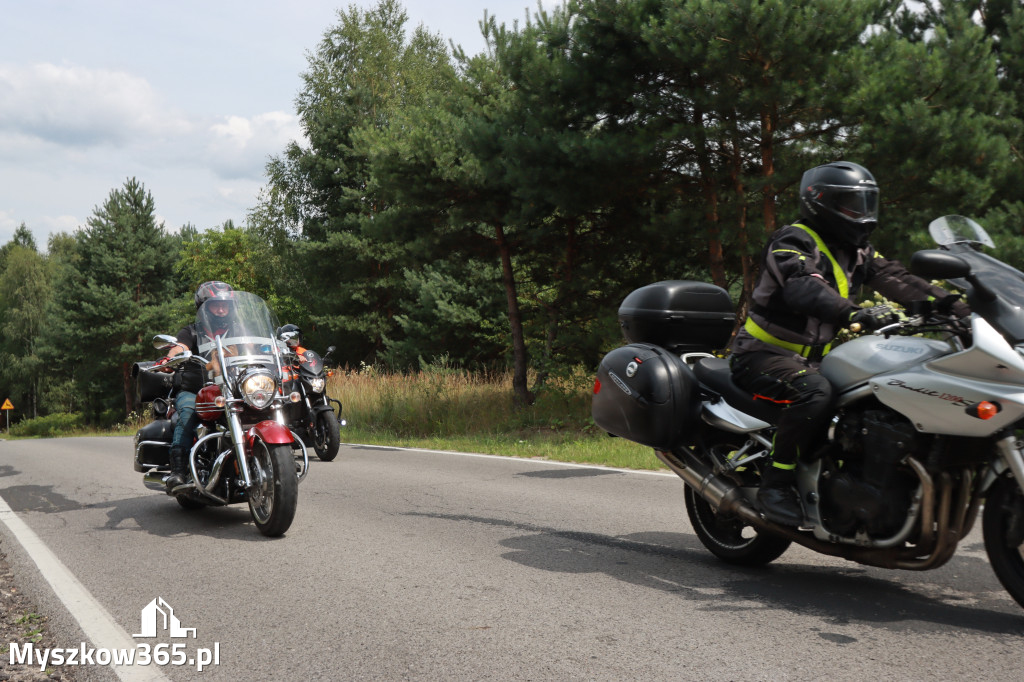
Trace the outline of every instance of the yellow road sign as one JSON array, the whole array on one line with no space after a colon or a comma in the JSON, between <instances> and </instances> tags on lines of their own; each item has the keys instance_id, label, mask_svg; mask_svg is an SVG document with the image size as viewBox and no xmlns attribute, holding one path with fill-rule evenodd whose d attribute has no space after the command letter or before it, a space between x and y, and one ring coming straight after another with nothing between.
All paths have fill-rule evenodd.
<instances>
[{"instance_id":1,"label":"yellow road sign","mask_svg":"<svg viewBox=\"0 0 1024 682\"><path fill-rule=\"evenodd\" d=\"M14 407L9 398L4 400L4 402L0 410L10 410L14 409Z\"/></svg>"}]
</instances>

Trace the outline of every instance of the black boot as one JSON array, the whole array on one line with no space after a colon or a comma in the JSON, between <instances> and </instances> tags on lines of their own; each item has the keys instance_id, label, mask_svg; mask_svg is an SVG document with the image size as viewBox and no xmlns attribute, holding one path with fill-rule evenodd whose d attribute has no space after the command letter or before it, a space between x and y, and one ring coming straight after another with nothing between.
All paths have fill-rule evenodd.
<instances>
[{"instance_id":1,"label":"black boot","mask_svg":"<svg viewBox=\"0 0 1024 682\"><path fill-rule=\"evenodd\" d=\"M757 500L766 518L775 523L786 526L797 527L803 523L803 512L795 486L796 479L795 471L783 469L770 465L763 475L761 485L757 495Z\"/></svg>"},{"instance_id":2,"label":"black boot","mask_svg":"<svg viewBox=\"0 0 1024 682\"><path fill-rule=\"evenodd\" d=\"M169 460L171 472L164 481L169 495L175 487L182 485L186 482L187 474L185 462L186 454L183 448L178 448L172 447L170 450Z\"/></svg>"}]
</instances>

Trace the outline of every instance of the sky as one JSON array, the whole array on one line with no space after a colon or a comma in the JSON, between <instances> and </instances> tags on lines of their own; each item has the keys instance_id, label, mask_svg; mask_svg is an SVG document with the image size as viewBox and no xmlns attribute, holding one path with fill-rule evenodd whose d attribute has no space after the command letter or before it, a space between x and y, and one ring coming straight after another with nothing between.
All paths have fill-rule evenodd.
<instances>
[{"instance_id":1,"label":"sky","mask_svg":"<svg viewBox=\"0 0 1024 682\"><path fill-rule=\"evenodd\" d=\"M171 233L188 223L204 231L230 220L241 226L265 182L265 162L301 136L294 105L309 59L326 30L338 24L338 12L353 6L366 9L378 4L373 0L0 0L0 245L7 243L23 222L43 252L52 233L79 229L110 194L134 177L153 195L157 217ZM538 8L538 0L404 0L410 33L418 24L475 54L486 49L479 26L485 12L510 26ZM559 4L556 0L542 0L547 9Z\"/></svg>"}]
</instances>

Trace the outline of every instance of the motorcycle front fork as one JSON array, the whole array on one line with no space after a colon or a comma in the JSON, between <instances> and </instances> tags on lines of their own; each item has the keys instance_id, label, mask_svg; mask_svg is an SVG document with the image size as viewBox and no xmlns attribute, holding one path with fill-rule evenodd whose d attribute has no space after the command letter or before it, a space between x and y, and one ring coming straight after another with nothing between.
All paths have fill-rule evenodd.
<instances>
[{"instance_id":1,"label":"motorcycle front fork","mask_svg":"<svg viewBox=\"0 0 1024 682\"><path fill-rule=\"evenodd\" d=\"M253 483L249 470L248 459L248 453L246 452L244 432L242 428L239 416L236 411L232 410L227 414L229 427L239 466L244 482L246 490L252 489Z\"/></svg>"},{"instance_id":2,"label":"motorcycle front fork","mask_svg":"<svg viewBox=\"0 0 1024 682\"><path fill-rule=\"evenodd\" d=\"M1017 439L1016 435L1012 433L1008 434L996 441L996 446L1004 462L1013 474L1021 488L1024 489L1024 451L1022 451L1023 444Z\"/></svg>"}]
</instances>

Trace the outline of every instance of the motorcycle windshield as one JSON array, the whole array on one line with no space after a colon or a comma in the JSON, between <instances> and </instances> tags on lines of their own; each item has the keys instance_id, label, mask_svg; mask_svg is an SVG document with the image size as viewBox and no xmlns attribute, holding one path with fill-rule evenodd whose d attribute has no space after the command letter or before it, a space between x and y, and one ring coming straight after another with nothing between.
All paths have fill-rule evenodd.
<instances>
[{"instance_id":1,"label":"motorcycle windshield","mask_svg":"<svg viewBox=\"0 0 1024 682\"><path fill-rule=\"evenodd\" d=\"M195 322L198 340L199 353L212 362L212 371L215 377L220 375L216 339L220 337L224 350L224 361L230 375L234 369L252 365L262 365L281 368L281 351L275 339L275 331L279 325L276 316L259 296L246 292L235 291L225 298L211 298L198 309Z\"/></svg>"},{"instance_id":2,"label":"motorcycle windshield","mask_svg":"<svg viewBox=\"0 0 1024 682\"><path fill-rule=\"evenodd\" d=\"M994 247L994 243L984 229L973 221L962 216L946 216L930 223L929 233L941 247L966 261L970 266L972 275L986 287L998 295L993 302L972 301L973 311L981 315L995 327L1013 345L1024 343L1024 273L1017 269L979 250L983 246ZM950 278L949 282L960 290L969 290L972 286L964 279Z\"/></svg>"},{"instance_id":3,"label":"motorcycle windshield","mask_svg":"<svg viewBox=\"0 0 1024 682\"><path fill-rule=\"evenodd\" d=\"M939 246L948 246L954 244L983 245L994 249L994 243L984 229L976 222L964 216L952 215L935 219L929 226L929 233Z\"/></svg>"}]
</instances>

